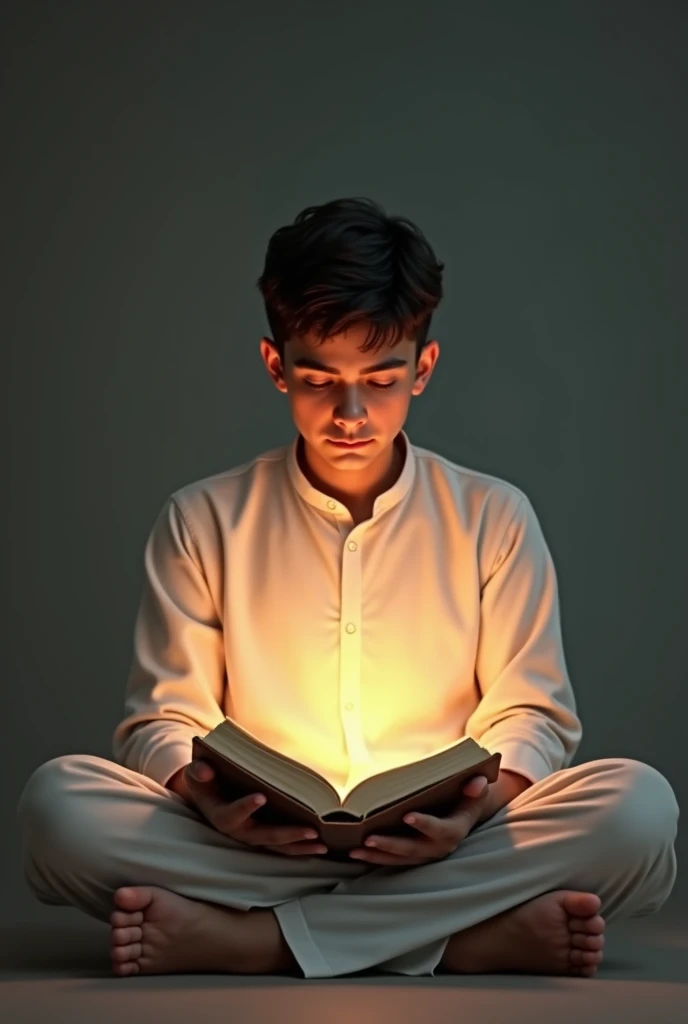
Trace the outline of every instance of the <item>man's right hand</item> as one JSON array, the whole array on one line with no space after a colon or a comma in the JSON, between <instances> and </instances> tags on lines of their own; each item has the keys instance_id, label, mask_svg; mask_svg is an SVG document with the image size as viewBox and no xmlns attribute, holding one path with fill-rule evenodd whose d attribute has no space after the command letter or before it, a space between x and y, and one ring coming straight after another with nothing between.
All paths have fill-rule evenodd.
<instances>
[{"instance_id":1,"label":"man's right hand","mask_svg":"<svg viewBox=\"0 0 688 1024\"><path fill-rule=\"evenodd\" d=\"M216 779L213 767L204 761L192 761L171 779L167 785L194 805L215 829L235 840L251 846L259 846L280 854L292 856L321 854L327 851L314 830L301 826L278 826L263 824L255 821L251 816L261 805L254 799L259 794L252 794L229 802L221 791ZM309 831L312 837L309 842Z\"/></svg>"}]
</instances>

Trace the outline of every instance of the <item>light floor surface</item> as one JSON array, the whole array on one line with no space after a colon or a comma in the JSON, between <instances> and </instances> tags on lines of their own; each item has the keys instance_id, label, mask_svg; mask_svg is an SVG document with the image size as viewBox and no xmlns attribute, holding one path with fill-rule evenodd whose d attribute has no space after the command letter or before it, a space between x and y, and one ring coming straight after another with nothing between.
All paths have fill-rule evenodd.
<instances>
[{"instance_id":1,"label":"light floor surface","mask_svg":"<svg viewBox=\"0 0 688 1024\"><path fill-rule=\"evenodd\" d=\"M110 971L108 926L79 916L70 908L52 908L50 924L5 925L0 931L0 1019L5 1024L114 1024L159 1021L168 1024L188 1024L193 1017L250 1024L351 1024L446 1024L534 1024L585 1024L623 1022L627 1024L686 1024L688 1020L688 913L671 898L666 907L651 917L612 922L606 929L605 957L597 975L592 979L512 974L468 975L413 978L378 974L372 971L336 979L307 979L207 974L116 977Z\"/></svg>"}]
</instances>

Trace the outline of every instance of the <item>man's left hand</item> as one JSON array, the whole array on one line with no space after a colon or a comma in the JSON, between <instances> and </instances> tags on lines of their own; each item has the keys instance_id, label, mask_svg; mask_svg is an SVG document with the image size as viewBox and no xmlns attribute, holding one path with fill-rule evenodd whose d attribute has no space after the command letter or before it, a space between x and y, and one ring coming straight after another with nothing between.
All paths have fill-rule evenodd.
<instances>
[{"instance_id":1,"label":"man's left hand","mask_svg":"<svg viewBox=\"0 0 688 1024\"><path fill-rule=\"evenodd\" d=\"M448 816L440 818L427 814L413 813L409 816L414 820L410 823L421 835L417 837L369 836L363 847L352 850L349 857L376 865L402 867L420 865L441 859L454 851L477 823L486 807L491 787L484 776L476 776L468 781L462 789L463 797L456 809ZM403 820L408 822L409 814Z\"/></svg>"}]
</instances>

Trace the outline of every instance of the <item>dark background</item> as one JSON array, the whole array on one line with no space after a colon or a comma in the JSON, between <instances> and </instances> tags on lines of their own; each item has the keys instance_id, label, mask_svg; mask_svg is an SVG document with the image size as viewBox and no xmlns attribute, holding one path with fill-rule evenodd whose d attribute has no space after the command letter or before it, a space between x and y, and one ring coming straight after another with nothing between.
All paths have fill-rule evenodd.
<instances>
[{"instance_id":1,"label":"dark background","mask_svg":"<svg viewBox=\"0 0 688 1024\"><path fill-rule=\"evenodd\" d=\"M430 330L442 346L438 369L423 397L413 400L406 427L413 441L467 466L501 476L525 490L537 510L558 569L566 655L585 731L575 763L612 755L646 760L669 778L681 806L688 796L686 761L686 372L688 232L687 5L680 2L370 3L32 2L2 4L2 402L5 463L2 645L3 907L18 922L54 920L55 909L38 905L23 882L14 815L21 789L35 766L64 752L111 755L111 733L121 714L148 532L167 495L185 483L238 464L294 436L286 398L272 387L257 350L267 325L256 285L269 236L306 206L342 196L366 195L417 222L445 264L445 296ZM686 841L679 828L679 877L671 901L685 899Z\"/></svg>"}]
</instances>

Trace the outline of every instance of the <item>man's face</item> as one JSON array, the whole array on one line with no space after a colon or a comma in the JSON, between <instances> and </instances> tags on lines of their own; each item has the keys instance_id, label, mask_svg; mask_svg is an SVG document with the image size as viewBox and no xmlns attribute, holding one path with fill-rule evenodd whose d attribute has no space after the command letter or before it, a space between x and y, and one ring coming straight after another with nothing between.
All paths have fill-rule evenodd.
<instances>
[{"instance_id":1,"label":"man's face","mask_svg":"<svg viewBox=\"0 0 688 1024\"><path fill-rule=\"evenodd\" d=\"M417 368L415 361L416 341L405 338L393 348L388 346L374 351L360 352L360 346L368 334L365 326L343 332L321 344L313 344L309 339L295 338L285 345L284 365L280 366L279 355L270 339L262 338L261 353L275 385L288 395L295 426L304 439L309 460L320 473L327 468L326 477L355 472L367 479L388 459L392 444L405 422L411 397L424 391L439 353L437 341L431 341L424 347ZM346 439L368 441L361 447L348 448L332 443Z\"/></svg>"}]
</instances>

